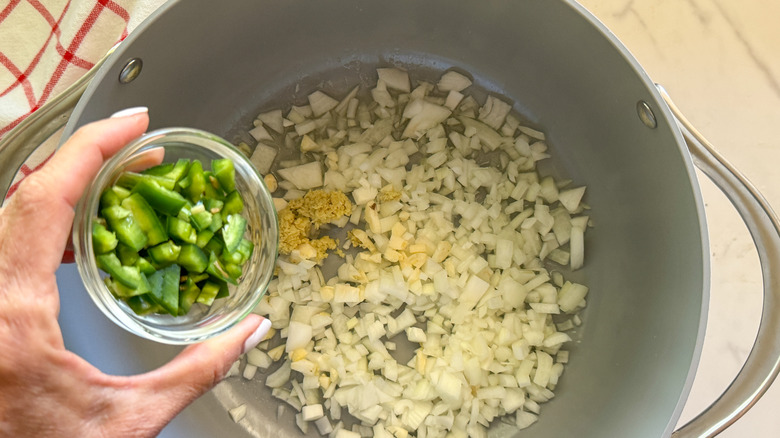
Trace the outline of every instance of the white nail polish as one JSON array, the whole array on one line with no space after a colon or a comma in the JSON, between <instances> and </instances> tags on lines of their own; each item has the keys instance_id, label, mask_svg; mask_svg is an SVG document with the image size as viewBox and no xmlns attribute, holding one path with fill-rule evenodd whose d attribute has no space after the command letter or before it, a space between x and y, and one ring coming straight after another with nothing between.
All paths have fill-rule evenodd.
<instances>
[{"instance_id":1,"label":"white nail polish","mask_svg":"<svg viewBox=\"0 0 780 438\"><path fill-rule=\"evenodd\" d=\"M114 113L109 118L114 118L127 117L139 114L148 112L148 108L144 106L140 106L134 107L124 109Z\"/></svg>"},{"instance_id":2,"label":"white nail polish","mask_svg":"<svg viewBox=\"0 0 780 438\"><path fill-rule=\"evenodd\" d=\"M270 320L264 319L254 333L249 336L245 341L243 345L241 354L245 353L253 348L263 340L269 331L272 324Z\"/></svg>"}]
</instances>

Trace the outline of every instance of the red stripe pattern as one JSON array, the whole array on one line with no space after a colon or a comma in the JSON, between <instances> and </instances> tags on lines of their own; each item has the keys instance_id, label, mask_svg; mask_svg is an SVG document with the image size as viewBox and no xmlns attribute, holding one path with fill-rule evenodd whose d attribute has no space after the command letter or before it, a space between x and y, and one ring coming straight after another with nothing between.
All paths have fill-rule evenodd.
<instances>
[{"instance_id":1,"label":"red stripe pattern","mask_svg":"<svg viewBox=\"0 0 780 438\"><path fill-rule=\"evenodd\" d=\"M0 0L0 139L54 96L61 92L85 73L103 56L110 47L127 36L132 17L136 24L164 2L164 0ZM36 151L17 175L8 196L16 190L22 178L40 168L53 153L53 146L44 151Z\"/></svg>"}]
</instances>

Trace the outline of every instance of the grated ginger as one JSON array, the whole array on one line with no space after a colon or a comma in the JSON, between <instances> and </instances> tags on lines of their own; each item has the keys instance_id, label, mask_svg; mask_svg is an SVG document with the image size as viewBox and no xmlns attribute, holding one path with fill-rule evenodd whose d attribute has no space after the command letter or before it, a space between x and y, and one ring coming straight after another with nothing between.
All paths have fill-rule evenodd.
<instances>
[{"instance_id":1,"label":"grated ginger","mask_svg":"<svg viewBox=\"0 0 780 438\"><path fill-rule=\"evenodd\" d=\"M344 193L340 191L313 190L307 193L304 197L290 201L286 207L279 212L280 239L279 250L281 254L287 255L295 250L299 250L299 254L305 258L313 258L319 261L327 257L327 251L337 248L338 242L328 236L311 239L311 235L318 230L321 225L337 221L346 215L352 215L352 204Z\"/></svg>"}]
</instances>

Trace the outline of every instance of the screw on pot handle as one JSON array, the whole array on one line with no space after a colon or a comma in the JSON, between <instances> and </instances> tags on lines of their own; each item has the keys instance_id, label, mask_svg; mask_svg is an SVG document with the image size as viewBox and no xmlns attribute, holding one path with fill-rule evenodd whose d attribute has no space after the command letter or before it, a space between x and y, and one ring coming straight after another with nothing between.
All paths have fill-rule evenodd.
<instances>
[{"instance_id":1,"label":"screw on pot handle","mask_svg":"<svg viewBox=\"0 0 780 438\"><path fill-rule=\"evenodd\" d=\"M21 167L34 151L38 147L66 124L71 113L93 77L110 54L121 44L117 43L85 74L61 93L51 99L21 122L4 137L0 141L0 206L3 203L15 176Z\"/></svg>"},{"instance_id":2,"label":"screw on pot handle","mask_svg":"<svg viewBox=\"0 0 780 438\"><path fill-rule=\"evenodd\" d=\"M780 371L780 314L777 310L780 305L780 221L766 200L748 180L715 150L682 114L662 87L656 86L675 117L696 166L706 174L730 200L738 211L750 232L759 256L764 288L762 317L753 347L741 370L725 392L702 413L672 434L673 438L694 437L713 437L727 428L748 411L768 389Z\"/></svg>"}]
</instances>

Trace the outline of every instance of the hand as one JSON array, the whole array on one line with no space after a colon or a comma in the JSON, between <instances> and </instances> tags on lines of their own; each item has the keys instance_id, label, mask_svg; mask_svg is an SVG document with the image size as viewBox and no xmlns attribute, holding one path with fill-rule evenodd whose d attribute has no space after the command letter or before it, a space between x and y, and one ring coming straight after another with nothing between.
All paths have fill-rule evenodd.
<instances>
[{"instance_id":1,"label":"hand","mask_svg":"<svg viewBox=\"0 0 780 438\"><path fill-rule=\"evenodd\" d=\"M99 121L79 129L41 170L27 177L0 212L0 436L17 437L153 437L181 410L220 381L238 356L256 345L267 333L271 323L256 315L251 315L225 334L212 340L188 347L169 363L154 371L137 376L123 377L106 375L73 353L66 350L58 323L59 299L55 274L66 246L74 215L74 208L88 183L93 180L102 163L132 139L142 134L148 126L148 115L143 113Z\"/></svg>"}]
</instances>

